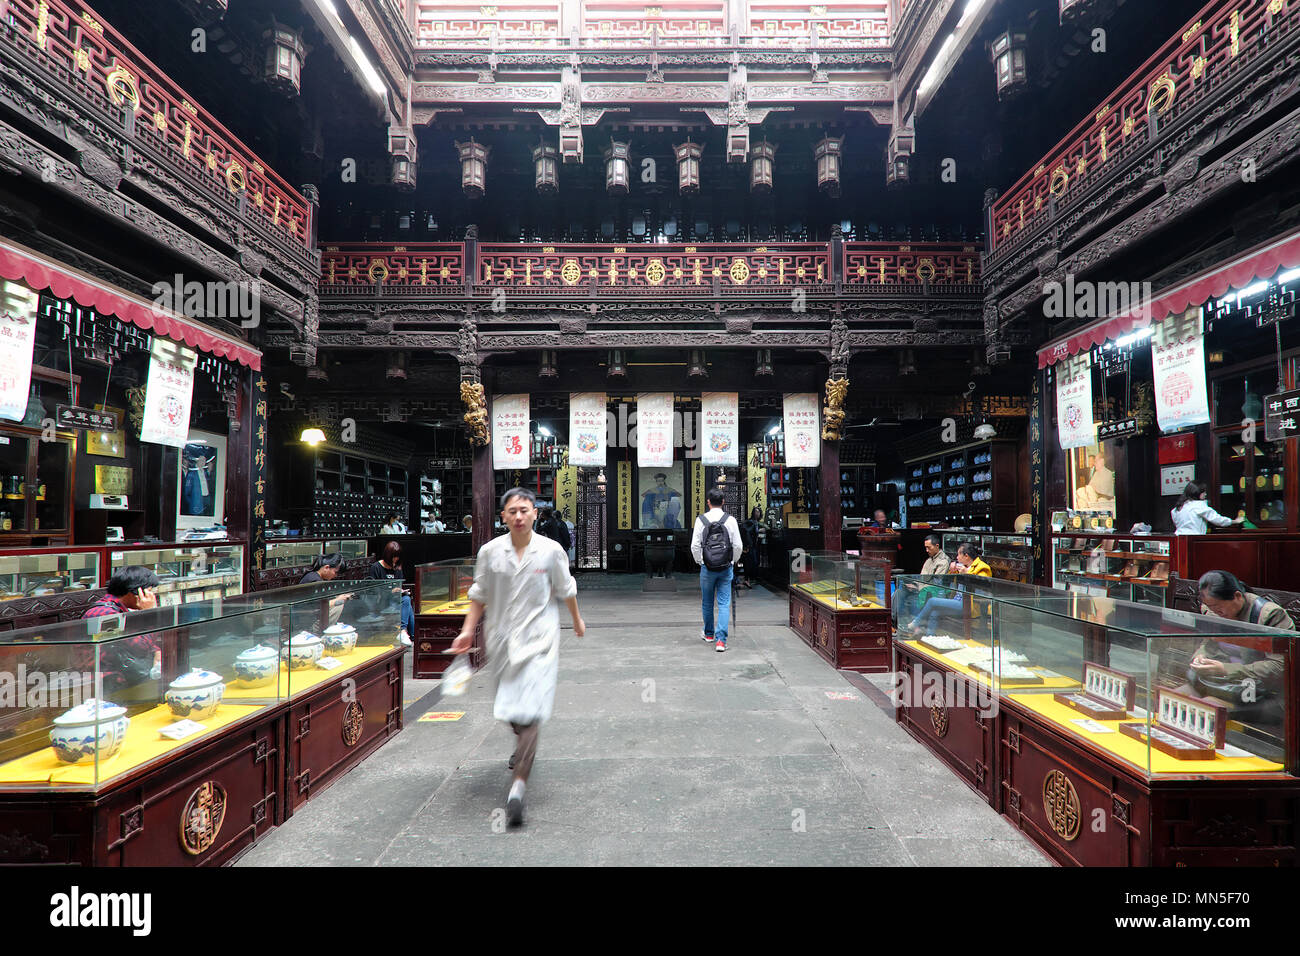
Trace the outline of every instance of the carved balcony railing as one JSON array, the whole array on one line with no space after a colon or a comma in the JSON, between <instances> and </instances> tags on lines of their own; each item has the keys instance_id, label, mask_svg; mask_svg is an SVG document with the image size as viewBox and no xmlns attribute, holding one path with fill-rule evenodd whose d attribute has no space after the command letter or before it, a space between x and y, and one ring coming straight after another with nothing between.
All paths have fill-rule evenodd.
<instances>
[{"instance_id":1,"label":"carved balcony railing","mask_svg":"<svg viewBox=\"0 0 1300 956\"><path fill-rule=\"evenodd\" d=\"M789 296L794 289L822 297L955 296L974 299L983 297L977 246L947 243L899 244L833 241L824 243L572 244L486 243L335 244L323 246L320 296L489 297L499 291L541 297L702 297Z\"/></svg>"},{"instance_id":2,"label":"carved balcony railing","mask_svg":"<svg viewBox=\"0 0 1300 956\"><path fill-rule=\"evenodd\" d=\"M106 125L122 130L130 149L137 149L153 161L184 172L187 180L203 190L208 200L234 215L301 262L315 261L311 249L311 205L260 159L85 4L74 0L0 0L0 39L49 76L60 94L85 107L89 116L106 119Z\"/></svg>"},{"instance_id":3,"label":"carved balcony railing","mask_svg":"<svg viewBox=\"0 0 1300 956\"><path fill-rule=\"evenodd\" d=\"M418 47L430 49L449 46L500 45L535 47L569 45L572 37L580 47L594 48L655 46L661 48L746 46L751 47L885 47L889 45L891 21L890 0L825 0L811 4L797 0L746 0L734 5L725 0L653 0L644 4L630 4L623 0L579 0L571 5L563 0L497 0L496 4L449 3L444 0L417 0L414 36Z\"/></svg>"},{"instance_id":4,"label":"carved balcony railing","mask_svg":"<svg viewBox=\"0 0 1300 956\"><path fill-rule=\"evenodd\" d=\"M1208 97L1228 82L1252 69L1265 50L1300 31L1300 0L1213 0L1181 31L1156 52L1123 84L996 202L991 213L989 245L992 260L1020 245L1054 219L1054 215L1082 198L1132 156L1159 145L1168 130L1204 106Z\"/></svg>"}]
</instances>

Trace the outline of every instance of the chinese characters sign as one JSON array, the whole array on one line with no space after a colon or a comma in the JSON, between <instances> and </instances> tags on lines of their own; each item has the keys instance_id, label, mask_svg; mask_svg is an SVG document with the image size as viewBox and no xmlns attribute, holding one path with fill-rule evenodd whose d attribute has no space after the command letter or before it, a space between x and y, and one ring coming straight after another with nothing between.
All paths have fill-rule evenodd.
<instances>
[{"instance_id":1,"label":"chinese characters sign","mask_svg":"<svg viewBox=\"0 0 1300 956\"><path fill-rule=\"evenodd\" d=\"M197 359L196 352L168 340L154 337L146 389L144 414L141 432L141 441L184 447L188 439L195 364Z\"/></svg>"},{"instance_id":2,"label":"chinese characters sign","mask_svg":"<svg viewBox=\"0 0 1300 956\"><path fill-rule=\"evenodd\" d=\"M701 435L703 464L710 466L737 466L739 462L738 421L738 393L714 392L703 392L702 396Z\"/></svg>"},{"instance_id":3,"label":"chinese characters sign","mask_svg":"<svg viewBox=\"0 0 1300 956\"><path fill-rule=\"evenodd\" d=\"M38 294L15 282L5 282L3 286L3 295L0 299L0 418L19 421L24 418L29 399Z\"/></svg>"},{"instance_id":4,"label":"chinese characters sign","mask_svg":"<svg viewBox=\"0 0 1300 956\"><path fill-rule=\"evenodd\" d=\"M530 459L529 433L530 429L530 414L529 395L525 393L492 396L492 425L493 469L500 470L528 468Z\"/></svg>"},{"instance_id":5,"label":"chinese characters sign","mask_svg":"<svg viewBox=\"0 0 1300 956\"><path fill-rule=\"evenodd\" d=\"M631 530L631 464L627 461L618 461L617 466L617 501L618 529L623 530Z\"/></svg>"},{"instance_id":6,"label":"chinese characters sign","mask_svg":"<svg viewBox=\"0 0 1300 956\"><path fill-rule=\"evenodd\" d=\"M1174 315L1156 325L1152 343L1152 356L1157 418L1162 432L1210 422L1206 382L1202 326L1199 310L1193 309L1182 315Z\"/></svg>"},{"instance_id":7,"label":"chinese characters sign","mask_svg":"<svg viewBox=\"0 0 1300 956\"><path fill-rule=\"evenodd\" d=\"M820 397L818 393L784 393L783 400L784 441L787 467L793 468L816 467L820 466Z\"/></svg>"},{"instance_id":8,"label":"chinese characters sign","mask_svg":"<svg viewBox=\"0 0 1300 956\"><path fill-rule=\"evenodd\" d=\"M1265 418L1265 433L1267 441L1276 441L1293 438L1300 436L1300 389L1267 396L1264 402Z\"/></svg>"},{"instance_id":9,"label":"chinese characters sign","mask_svg":"<svg viewBox=\"0 0 1300 956\"><path fill-rule=\"evenodd\" d=\"M637 397L637 442L639 467L667 467L673 464L673 392L661 393L639 393Z\"/></svg>"},{"instance_id":10,"label":"chinese characters sign","mask_svg":"<svg viewBox=\"0 0 1300 956\"><path fill-rule=\"evenodd\" d=\"M1064 361L1057 366L1057 409L1058 431L1061 448L1065 450L1092 445L1095 440L1096 431L1093 416L1092 378L1091 362L1086 353Z\"/></svg>"},{"instance_id":11,"label":"chinese characters sign","mask_svg":"<svg viewBox=\"0 0 1300 956\"><path fill-rule=\"evenodd\" d=\"M570 394L569 461L572 466L604 466L606 462L606 394L601 391Z\"/></svg>"}]
</instances>

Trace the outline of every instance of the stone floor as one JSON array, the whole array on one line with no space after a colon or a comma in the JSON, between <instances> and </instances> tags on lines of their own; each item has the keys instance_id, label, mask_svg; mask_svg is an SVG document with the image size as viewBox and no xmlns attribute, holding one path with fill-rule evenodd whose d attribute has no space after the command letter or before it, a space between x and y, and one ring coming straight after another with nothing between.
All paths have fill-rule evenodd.
<instances>
[{"instance_id":1,"label":"stone floor","mask_svg":"<svg viewBox=\"0 0 1300 956\"><path fill-rule=\"evenodd\" d=\"M825 663L786 626L786 597L756 588L739 596L739 620L724 655L700 640L698 582L682 575L677 594L642 594L638 577L622 576L578 594L588 629L584 640L564 632L554 718L543 726L521 830L506 830L502 822L514 735L494 719L487 679L475 679L468 694L435 707L465 711L456 722L418 722L433 682L407 681L404 731L307 805L241 859L239 865L1047 865L1042 855L921 746L897 728L880 689L891 685L885 674L852 682Z\"/></svg>"}]
</instances>

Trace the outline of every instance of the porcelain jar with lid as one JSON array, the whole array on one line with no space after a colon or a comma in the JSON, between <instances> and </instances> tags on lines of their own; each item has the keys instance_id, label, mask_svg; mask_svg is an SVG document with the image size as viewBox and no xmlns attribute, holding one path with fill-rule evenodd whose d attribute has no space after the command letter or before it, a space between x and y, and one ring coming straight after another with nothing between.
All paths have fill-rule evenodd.
<instances>
[{"instance_id":1,"label":"porcelain jar with lid","mask_svg":"<svg viewBox=\"0 0 1300 956\"><path fill-rule=\"evenodd\" d=\"M279 670L279 656L275 648L262 644L258 644L241 652L233 661L238 685L243 688L254 688L268 685L274 682Z\"/></svg>"},{"instance_id":2,"label":"porcelain jar with lid","mask_svg":"<svg viewBox=\"0 0 1300 956\"><path fill-rule=\"evenodd\" d=\"M323 634L324 648L325 652L334 656L345 656L352 653L357 643L357 630L350 625L342 623L336 623L325 629Z\"/></svg>"},{"instance_id":3,"label":"porcelain jar with lid","mask_svg":"<svg viewBox=\"0 0 1300 956\"><path fill-rule=\"evenodd\" d=\"M303 630L292 637L281 647L280 654L291 670L300 670L312 667L323 655L323 643L320 637Z\"/></svg>"},{"instance_id":4,"label":"porcelain jar with lid","mask_svg":"<svg viewBox=\"0 0 1300 956\"><path fill-rule=\"evenodd\" d=\"M94 761L97 753L100 759L107 759L117 754L122 747L130 722L125 708L108 701L102 701L91 698L72 708L53 720L54 728L50 734L51 744L61 762L72 764Z\"/></svg>"},{"instance_id":5,"label":"porcelain jar with lid","mask_svg":"<svg viewBox=\"0 0 1300 956\"><path fill-rule=\"evenodd\" d=\"M170 684L164 698L172 712L177 717L198 720L206 719L214 714L224 696L225 688L224 677L211 671L196 668L180 676Z\"/></svg>"}]
</instances>

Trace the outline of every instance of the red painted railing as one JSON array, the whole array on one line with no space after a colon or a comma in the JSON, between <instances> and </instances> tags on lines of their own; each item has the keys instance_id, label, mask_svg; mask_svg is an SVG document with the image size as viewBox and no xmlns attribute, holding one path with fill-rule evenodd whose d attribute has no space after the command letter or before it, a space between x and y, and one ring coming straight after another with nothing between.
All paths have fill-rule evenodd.
<instances>
[{"instance_id":1,"label":"red painted railing","mask_svg":"<svg viewBox=\"0 0 1300 956\"><path fill-rule=\"evenodd\" d=\"M481 243L353 243L322 246L321 295L359 294L380 286L411 294L472 292L484 295L500 288L522 293L653 294L658 290L674 290L684 294L743 291L770 292L799 288L811 291L831 291L838 285L848 292L896 292L902 289L979 292L979 254L975 245L944 243L830 243L571 244Z\"/></svg>"},{"instance_id":2,"label":"red painted railing","mask_svg":"<svg viewBox=\"0 0 1300 956\"><path fill-rule=\"evenodd\" d=\"M127 112L133 114L135 140L188 169L214 192L235 205L246 190L245 217L269 232L305 248L309 247L311 205L208 113L191 101L184 91L80 0L0 0L0 28L8 33L15 45L29 53L35 62L63 80L97 108L124 123Z\"/></svg>"},{"instance_id":3,"label":"red painted railing","mask_svg":"<svg viewBox=\"0 0 1300 956\"><path fill-rule=\"evenodd\" d=\"M1162 128L1240 70L1247 67L1263 48L1300 28L1300 0L1213 0L1054 148L1033 170L1022 177L992 208L991 250L1012 245L1047 220L1050 209L1064 207L1086 191L1117 163L1149 143L1157 130Z\"/></svg>"}]
</instances>

